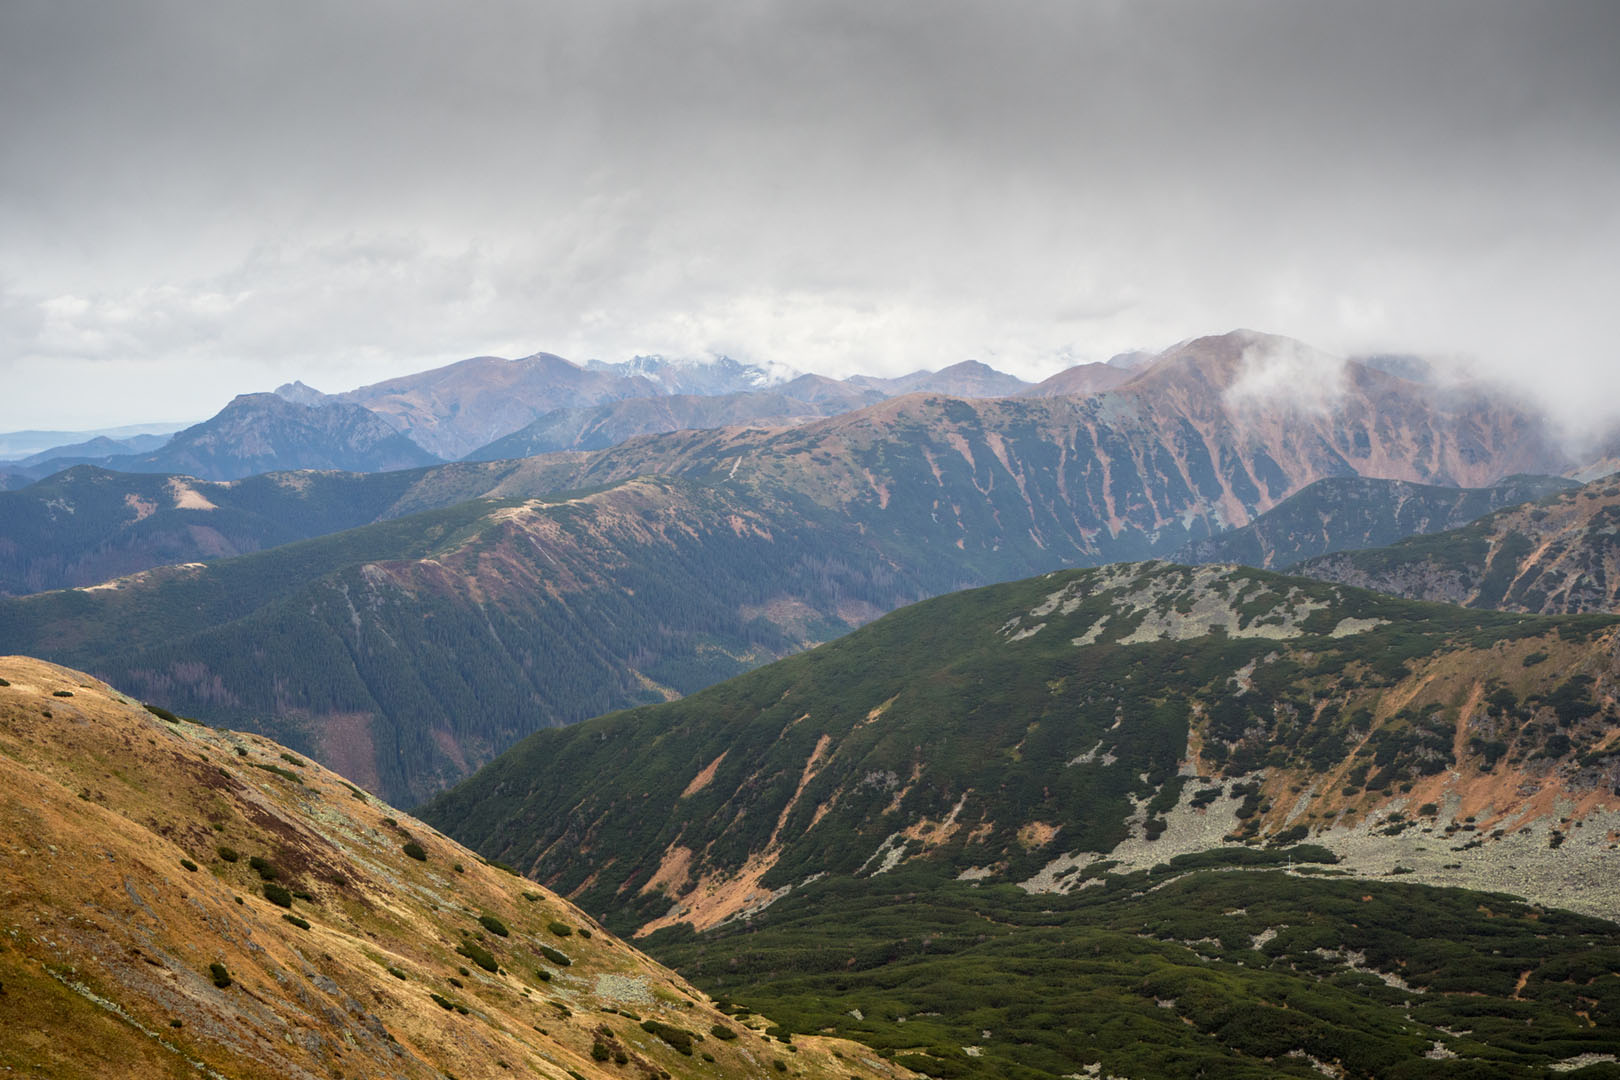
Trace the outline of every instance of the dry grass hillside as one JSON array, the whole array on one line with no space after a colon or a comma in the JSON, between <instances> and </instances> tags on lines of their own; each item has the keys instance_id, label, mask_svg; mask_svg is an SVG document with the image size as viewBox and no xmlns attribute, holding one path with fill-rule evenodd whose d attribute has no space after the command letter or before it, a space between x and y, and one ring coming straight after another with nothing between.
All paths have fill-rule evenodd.
<instances>
[{"instance_id":1,"label":"dry grass hillside","mask_svg":"<svg viewBox=\"0 0 1620 1080\"><path fill-rule=\"evenodd\" d=\"M495 866L269 740L165 718L86 675L23 656L0 662L0 1014L0 1071L29 1076L275 1078L443 1077L654 1078L783 1076L889 1078L910 1075L857 1044L799 1036L791 1046L763 1035L765 1019L722 1014L701 992L613 937L569 903Z\"/></svg>"}]
</instances>

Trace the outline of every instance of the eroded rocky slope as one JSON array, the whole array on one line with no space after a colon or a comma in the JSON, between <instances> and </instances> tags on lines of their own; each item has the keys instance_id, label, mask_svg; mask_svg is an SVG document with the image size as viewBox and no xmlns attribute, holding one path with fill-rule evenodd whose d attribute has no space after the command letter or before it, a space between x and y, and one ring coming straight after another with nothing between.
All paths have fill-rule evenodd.
<instances>
[{"instance_id":1,"label":"eroded rocky slope","mask_svg":"<svg viewBox=\"0 0 1620 1080\"><path fill-rule=\"evenodd\" d=\"M1620 913L1605 877L1620 867L1619 639L1615 619L1557 620L1474 613L1248 570L1149 563L1071 572L946 597L905 609L843 639L676 703L631 711L533 737L424 810L430 820L643 934L681 923L706 930L828 878L866 879L921 860L968 879L1060 892L1088 887L1114 866L1146 867L1171 855L1232 843L1309 840L1342 848L1358 868L1380 876L1400 864L1435 884L1481 884L1611 917ZM1402 835L1431 849L1421 864L1403 862ZM1498 871L1526 850L1520 873Z\"/></svg>"},{"instance_id":2,"label":"eroded rocky slope","mask_svg":"<svg viewBox=\"0 0 1620 1080\"><path fill-rule=\"evenodd\" d=\"M753 1002L796 1030L851 1034L924 1073L967 1080L1315 1076L1393 1080L1480 1075L1521 1080L1611 1067L1620 1023L1620 618L1529 617L1422 604L1255 570L1148 563L1069 572L940 598L902 610L835 642L674 703L609 716L529 739L424 810L428 818L559 888L715 993Z\"/></svg>"},{"instance_id":3,"label":"eroded rocky slope","mask_svg":"<svg viewBox=\"0 0 1620 1080\"><path fill-rule=\"evenodd\" d=\"M1346 552L1305 561L1295 569L1302 575L1364 587L1416 599L1440 601L1474 607L1548 614L1620 610L1620 481L1609 478L1538 501L1501 510L1469 526L1366 551Z\"/></svg>"}]
</instances>

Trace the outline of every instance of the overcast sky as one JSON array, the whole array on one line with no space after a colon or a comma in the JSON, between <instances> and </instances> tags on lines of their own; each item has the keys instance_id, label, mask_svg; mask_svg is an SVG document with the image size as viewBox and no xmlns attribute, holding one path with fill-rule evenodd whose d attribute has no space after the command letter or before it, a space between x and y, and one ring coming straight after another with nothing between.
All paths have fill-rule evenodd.
<instances>
[{"instance_id":1,"label":"overcast sky","mask_svg":"<svg viewBox=\"0 0 1620 1080\"><path fill-rule=\"evenodd\" d=\"M1076 362L1242 326L1292 335L1336 353L1380 349L1464 355L1485 370L1528 378L1566 405L1620 400L1620 359L1610 325L1620 281L1620 3L1364 2L779 2L209 2L4 0L0 31L0 430L204 418L234 395L298 378L330 392L476 355L552 351L576 360L717 352L832 374L895 373L975 358L1031 379Z\"/></svg>"}]
</instances>

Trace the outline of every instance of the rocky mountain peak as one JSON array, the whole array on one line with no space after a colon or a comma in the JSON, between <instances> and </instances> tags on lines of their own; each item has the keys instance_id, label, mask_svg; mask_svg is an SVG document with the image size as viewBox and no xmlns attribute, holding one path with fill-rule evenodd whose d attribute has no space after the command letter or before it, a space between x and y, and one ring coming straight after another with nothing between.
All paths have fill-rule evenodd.
<instances>
[{"instance_id":1,"label":"rocky mountain peak","mask_svg":"<svg viewBox=\"0 0 1620 1080\"><path fill-rule=\"evenodd\" d=\"M301 380L283 384L272 392L279 397L297 404L308 406L321 406L332 400L329 396L304 384Z\"/></svg>"}]
</instances>

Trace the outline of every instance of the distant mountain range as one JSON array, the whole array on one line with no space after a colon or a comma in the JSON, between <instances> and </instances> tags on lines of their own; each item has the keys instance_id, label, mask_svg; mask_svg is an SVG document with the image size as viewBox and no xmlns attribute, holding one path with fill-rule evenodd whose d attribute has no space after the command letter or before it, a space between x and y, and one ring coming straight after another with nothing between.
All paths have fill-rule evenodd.
<instances>
[{"instance_id":1,"label":"distant mountain range","mask_svg":"<svg viewBox=\"0 0 1620 1080\"><path fill-rule=\"evenodd\" d=\"M101 435L82 442L53 447L17 460L10 464L19 469L34 469L38 466L63 459L88 460L125 455L136 455L156 450L170 441L173 433L163 434L143 433L116 439Z\"/></svg>"},{"instance_id":2,"label":"distant mountain range","mask_svg":"<svg viewBox=\"0 0 1620 1080\"><path fill-rule=\"evenodd\" d=\"M540 353L514 361L490 356L473 358L444 367L393 379L334 396L337 400L370 409L391 427L441 459L452 460L516 430L554 409L588 406L622 398L659 396L664 385L640 374L624 376L612 371L588 370L552 354Z\"/></svg>"},{"instance_id":3,"label":"distant mountain range","mask_svg":"<svg viewBox=\"0 0 1620 1080\"><path fill-rule=\"evenodd\" d=\"M303 468L380 471L460 458L481 460L574 448L599 448L635 435L763 422L779 426L847 411L904 393L927 392L973 397L1013 394L1029 385L974 361L891 379L860 377L841 381L742 364L723 356L706 362L640 357L617 365L593 361L583 367L543 352L516 361L483 356L333 396L298 382L283 385L272 394L241 395L213 419L187 429L172 448L158 435L119 440L102 437L54 446L4 466L11 488L81 463L130 472L183 472L201 479L230 480L258 473ZM23 432L10 437L14 445L31 447L49 433ZM412 446L389 436L402 434Z\"/></svg>"},{"instance_id":4,"label":"distant mountain range","mask_svg":"<svg viewBox=\"0 0 1620 1080\"><path fill-rule=\"evenodd\" d=\"M68 448L101 439L107 439L121 446L124 451L152 449L151 445L129 445L138 440L163 437L190 425L185 423L151 423L127 425L83 431L41 430L28 430L0 433L0 466L20 459L39 456L54 449Z\"/></svg>"},{"instance_id":5,"label":"distant mountain range","mask_svg":"<svg viewBox=\"0 0 1620 1080\"><path fill-rule=\"evenodd\" d=\"M263 395L243 395L218 416L187 431L190 448L86 440L55 446L28 460L1 466L0 491L81 463L125 471L177 471L216 481L296 467L378 471L444 460L482 460L571 449L599 449L636 436L744 425L781 427L852 411L895 397L920 393L973 399L1015 397L1068 398L1117 393L1119 402L1162 396L1166 383L1181 386L1180 409L1215 390L1205 405L1229 421L1235 416L1335 414L1345 398L1364 394L1376 380L1397 396L1418 396L1453 413L1503 402L1489 393L1414 382L1400 375L1428 378L1428 368L1412 357L1376 357L1339 365L1324 356L1281 376L1271 354L1296 359L1310 351L1287 340L1242 331L1185 343L1159 355L1128 353L1103 364L1078 364L1034 386L973 360L893 378L858 376L840 380L748 365L723 357L702 361L641 357L621 363L590 362L581 366L545 352L515 360L483 356L331 396L296 382L279 387L273 397L306 411L345 405L337 414L294 413ZM1403 478L1438 483L1453 483L1464 460L1425 462L1419 452ZM1557 470L1591 478L1610 470L1611 447L1586 462L1559 459ZM1545 450L1560 439L1535 415L1524 413L1520 435ZM1468 444L1481 434L1459 430L1451 454L1493 453ZM1377 463L1357 463L1354 472L1390 473ZM387 439L388 429L407 437L421 452ZM1256 437L1239 427L1201 435ZM1359 448L1348 444L1334 450L1353 459ZM1201 376L1181 371L1190 355ZM1389 445L1394 429L1377 440Z\"/></svg>"},{"instance_id":6,"label":"distant mountain range","mask_svg":"<svg viewBox=\"0 0 1620 1080\"><path fill-rule=\"evenodd\" d=\"M1509 473L1559 471L1558 448L1535 438L1531 416L1498 399L1437 397L1385 374L1350 367L1342 395L1324 412L1226 398L1252 350L1276 344L1253 335L1230 335L1182 345L1115 392L1082 397L964 399L915 394L786 430L725 429L647 436L600 451L448 465L375 481L382 489L352 496L354 508L392 520L203 567L156 570L105 588L0 601L0 640L6 647L91 669L165 703L273 733L403 802L425 797L536 728L698 688L855 627L901 604L960 588L1072 566L1161 555L1260 513L1322 476L1390 471L1407 480L1483 483ZM80 561L94 562L152 501L172 523L203 524L151 492L119 491L96 485L97 525L77 540ZM286 480L250 488L295 529L347 522L339 512L304 505ZM49 540L38 540L15 573L48 571ZM68 512L24 491L32 521L56 521Z\"/></svg>"},{"instance_id":7,"label":"distant mountain range","mask_svg":"<svg viewBox=\"0 0 1620 1080\"><path fill-rule=\"evenodd\" d=\"M118 472L182 474L204 480L227 481L272 471L311 469L381 472L430 464L440 460L363 408L339 402L305 404L273 393L240 395L211 419L181 430L150 452L103 455L92 451L106 446L92 443L81 454L67 447L40 455L35 463L19 462L8 466L12 471L37 477L48 476L75 465L90 464Z\"/></svg>"}]
</instances>

